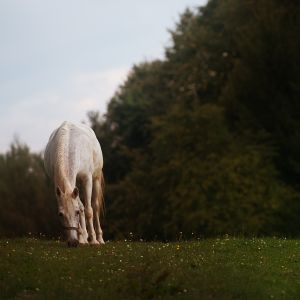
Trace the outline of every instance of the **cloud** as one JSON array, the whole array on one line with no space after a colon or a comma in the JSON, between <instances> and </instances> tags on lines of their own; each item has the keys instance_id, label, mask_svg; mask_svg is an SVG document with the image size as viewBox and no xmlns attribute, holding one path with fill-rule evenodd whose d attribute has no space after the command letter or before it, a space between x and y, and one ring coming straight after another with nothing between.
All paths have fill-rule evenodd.
<instances>
[{"instance_id":1,"label":"cloud","mask_svg":"<svg viewBox=\"0 0 300 300\"><path fill-rule=\"evenodd\" d=\"M77 112L88 111L93 110L97 110L99 105L97 104L99 104L95 98L84 98L80 100L79 100L75 107Z\"/></svg>"},{"instance_id":2,"label":"cloud","mask_svg":"<svg viewBox=\"0 0 300 300\"><path fill-rule=\"evenodd\" d=\"M126 78L127 74L129 70L129 67L121 67L123 68L114 69L105 71L81 73L73 75L70 81L71 88L72 92L74 98L78 99L77 106L80 110L82 108L91 109L97 109L104 113L109 99L113 96L117 88ZM98 105L98 108L95 106Z\"/></svg>"},{"instance_id":3,"label":"cloud","mask_svg":"<svg viewBox=\"0 0 300 300\"><path fill-rule=\"evenodd\" d=\"M126 78L129 67L120 68L96 72L84 72L72 74L67 78L64 87L56 90L44 91L32 96L24 98L11 105L5 115L2 115L1 122L5 127L0 127L0 152L6 151L14 136L20 137L21 142L28 144L33 151L41 151L45 146L51 132L65 120L76 122L87 121L87 112L91 110L97 110L101 113L105 112L107 103L113 95L117 88Z\"/></svg>"},{"instance_id":4,"label":"cloud","mask_svg":"<svg viewBox=\"0 0 300 300\"><path fill-rule=\"evenodd\" d=\"M6 151L15 133L35 151L41 150L45 145L52 130L64 120L77 121L86 120L86 111L98 109L101 113L105 112L107 103L125 77L132 64L145 60L150 60L164 57L164 48L169 42L170 36L166 29L174 27L179 18L178 14L186 7L204 4L207 0L166 0L140 1L136 0L120 1L108 1L54 0L50 1L30 0L0 0L0 37L1 41L0 56L0 152ZM152 21L155 14L155 22Z\"/></svg>"}]
</instances>

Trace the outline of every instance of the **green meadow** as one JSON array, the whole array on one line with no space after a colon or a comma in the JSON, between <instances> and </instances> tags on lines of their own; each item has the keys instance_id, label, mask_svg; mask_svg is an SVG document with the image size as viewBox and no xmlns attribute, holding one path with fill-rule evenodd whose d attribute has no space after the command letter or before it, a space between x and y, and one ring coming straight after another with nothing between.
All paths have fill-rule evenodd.
<instances>
[{"instance_id":1,"label":"green meadow","mask_svg":"<svg viewBox=\"0 0 300 300\"><path fill-rule=\"evenodd\" d=\"M225 238L174 242L170 243L154 242L115 241L106 243L103 247L84 246L76 248L67 248L64 242L33 239L1 239L0 244L0 299L7 299L300 299L300 241L274 238L250 239L223 237Z\"/></svg>"}]
</instances>

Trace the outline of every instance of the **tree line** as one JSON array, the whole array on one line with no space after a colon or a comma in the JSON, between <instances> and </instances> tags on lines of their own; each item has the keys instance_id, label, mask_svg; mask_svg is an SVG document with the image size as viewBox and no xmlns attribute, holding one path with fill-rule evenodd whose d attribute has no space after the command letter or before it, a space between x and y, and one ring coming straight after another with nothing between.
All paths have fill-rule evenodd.
<instances>
[{"instance_id":1,"label":"tree line","mask_svg":"<svg viewBox=\"0 0 300 300\"><path fill-rule=\"evenodd\" d=\"M194 11L187 9L180 17L179 21L170 33L171 41L162 60L149 61L133 66L124 84L120 86L110 101L104 117L97 112L89 112L90 124L100 141L104 156L104 171L106 182L106 212L104 231L109 238L133 237L147 239L175 239L179 237L212 236L225 234L298 236L300 232L300 187L300 96L300 40L298 36L300 28L299 11L300 4L296 1L270 0L259 1L211 0L207 5ZM52 190L43 170L41 155L31 153L25 145L14 144L9 152L0 156L0 202L10 213L0 212L0 234L22 234L29 231L54 235L59 233Z\"/></svg>"}]
</instances>

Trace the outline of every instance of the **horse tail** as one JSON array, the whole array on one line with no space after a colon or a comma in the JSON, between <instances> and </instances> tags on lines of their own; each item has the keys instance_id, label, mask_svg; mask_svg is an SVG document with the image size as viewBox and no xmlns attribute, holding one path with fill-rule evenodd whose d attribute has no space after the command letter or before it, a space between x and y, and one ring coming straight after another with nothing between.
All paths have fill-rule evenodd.
<instances>
[{"instance_id":1,"label":"horse tail","mask_svg":"<svg viewBox=\"0 0 300 300\"><path fill-rule=\"evenodd\" d=\"M103 171L102 172L101 170L100 187L99 204L102 217L104 217L105 213L105 207L104 194L105 182L104 178Z\"/></svg>"}]
</instances>

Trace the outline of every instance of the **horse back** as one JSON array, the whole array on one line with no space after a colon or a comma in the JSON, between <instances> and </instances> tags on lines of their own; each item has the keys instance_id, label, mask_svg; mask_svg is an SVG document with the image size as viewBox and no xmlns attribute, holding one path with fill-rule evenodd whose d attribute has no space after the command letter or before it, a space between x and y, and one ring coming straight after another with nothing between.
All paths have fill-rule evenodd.
<instances>
[{"instance_id":1,"label":"horse back","mask_svg":"<svg viewBox=\"0 0 300 300\"><path fill-rule=\"evenodd\" d=\"M84 124L75 124L68 122L64 122L61 126L54 130L50 137L44 153L44 161L46 172L52 178L56 168L62 167L70 169L74 172L81 173L92 173L95 177L102 173L101 172L103 164L103 160L101 148L99 143L93 130Z\"/></svg>"}]
</instances>

